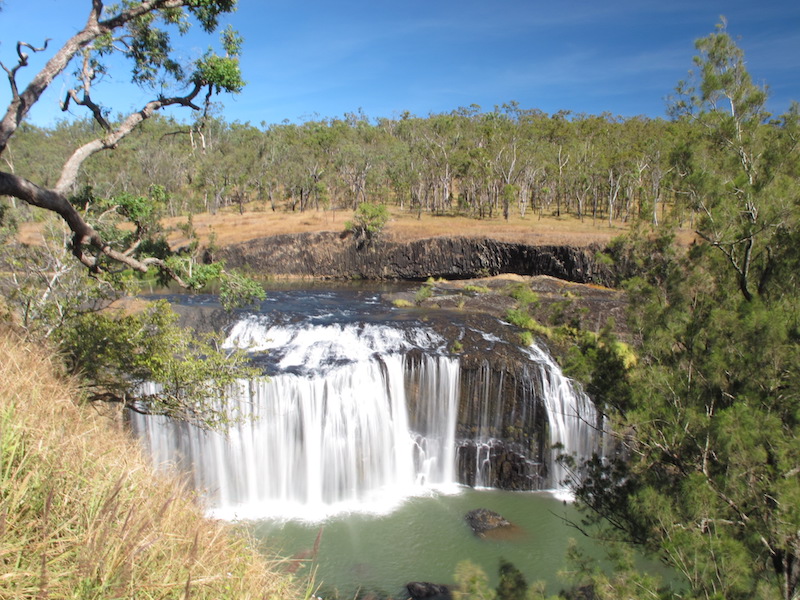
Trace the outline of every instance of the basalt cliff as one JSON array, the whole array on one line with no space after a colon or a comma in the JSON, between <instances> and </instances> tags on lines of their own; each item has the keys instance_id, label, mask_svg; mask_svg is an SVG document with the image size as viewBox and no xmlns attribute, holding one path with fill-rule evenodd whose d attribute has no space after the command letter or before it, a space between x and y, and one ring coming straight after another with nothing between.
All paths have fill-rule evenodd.
<instances>
[{"instance_id":1,"label":"basalt cliff","mask_svg":"<svg viewBox=\"0 0 800 600\"><path fill-rule=\"evenodd\" d=\"M438 237L401 243L389 240L359 240L350 235L332 232L319 232L265 237L229 246L215 252L211 258L224 260L228 267L243 269L257 276L288 276L329 279L402 280L424 280L428 278L465 279L508 273L522 275L547 275L571 282L607 284L613 279L611 271L595 259L599 247L542 246L498 241L486 238Z\"/></svg>"}]
</instances>

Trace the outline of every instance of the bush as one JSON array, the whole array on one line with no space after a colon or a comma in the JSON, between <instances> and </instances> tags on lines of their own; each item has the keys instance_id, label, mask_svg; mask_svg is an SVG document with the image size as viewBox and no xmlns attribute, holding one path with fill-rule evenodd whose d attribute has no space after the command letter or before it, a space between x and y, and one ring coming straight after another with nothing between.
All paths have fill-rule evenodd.
<instances>
[{"instance_id":1,"label":"bush","mask_svg":"<svg viewBox=\"0 0 800 600\"><path fill-rule=\"evenodd\" d=\"M387 207L383 204L373 204L365 202L359 205L354 214L353 220L345 222L345 229L358 238L363 238L367 240L371 240L377 238L383 230L388 222L390 216Z\"/></svg>"},{"instance_id":2,"label":"bush","mask_svg":"<svg viewBox=\"0 0 800 600\"><path fill-rule=\"evenodd\" d=\"M517 300L517 301L522 309L532 304L536 305L539 299L537 295L528 285L521 283L511 285L508 289L508 295Z\"/></svg>"}]
</instances>

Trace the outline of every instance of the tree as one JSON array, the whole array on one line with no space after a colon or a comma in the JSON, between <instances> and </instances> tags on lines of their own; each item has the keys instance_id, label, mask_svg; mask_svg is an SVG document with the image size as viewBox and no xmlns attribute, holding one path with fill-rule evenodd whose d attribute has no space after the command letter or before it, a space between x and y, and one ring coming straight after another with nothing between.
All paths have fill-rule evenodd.
<instances>
[{"instance_id":1,"label":"tree","mask_svg":"<svg viewBox=\"0 0 800 600\"><path fill-rule=\"evenodd\" d=\"M498 571L499 575L499 582L496 591L496 596L497 600L525 600L528 587L524 574L514 565L501 557Z\"/></svg>"},{"instance_id":2,"label":"tree","mask_svg":"<svg viewBox=\"0 0 800 600\"><path fill-rule=\"evenodd\" d=\"M589 522L600 516L608 528L663 560L684 578L693 598L797 597L800 592L800 382L797 365L800 360L800 290L797 285L799 172L797 108L778 119L771 119L765 109L766 93L752 83L744 65L743 54L723 27L697 42L695 84L681 83L674 114L690 123L692 136L679 141L673 153L679 191L700 214L696 231L700 241L682 256L657 262L629 284L635 309L633 323L642 340L637 368L631 373L631 388L623 408L608 398L605 407L619 442L620 454L609 460L592 459L577 484L577 498L590 512Z\"/></svg>"},{"instance_id":3,"label":"tree","mask_svg":"<svg viewBox=\"0 0 800 600\"><path fill-rule=\"evenodd\" d=\"M345 229L350 232L358 239L369 243L378 237L385 227L389 220L390 216L389 212L385 205L381 204L373 204L366 202L362 202L358 207L354 213L353 220L345 222Z\"/></svg>"},{"instance_id":4,"label":"tree","mask_svg":"<svg viewBox=\"0 0 800 600\"><path fill-rule=\"evenodd\" d=\"M133 282L132 274L153 271L162 282L173 281L194 290L221 279L220 300L226 307L263 298L263 288L236 273L225 273L221 264L198 264L193 254L171 252L158 221L170 196L164 187L151 183L147 195L124 192L111 197L96 195L90 186L81 186L78 175L91 157L114 148L158 111L169 106L182 106L206 115L214 93L239 91L243 85L238 64L242 40L230 27L221 32L222 55L210 50L190 65L182 65L173 57L170 32L186 33L193 19L209 34L218 28L218 18L235 9L235 0L125 0L106 9L101 0L93 0L85 26L65 43L24 87L19 83L31 53L47 52L48 42L39 47L19 41L15 66L0 63L8 78L12 99L0 123L0 156L11 171L0 171L0 193L57 215L71 232L69 243L53 231L44 247L21 252L11 244L3 245L1 258L10 277L1 284L5 297L21 314L23 328L58 341L68 364L85 378L92 397L119 400L131 409L169 415L212 427L224 423L223 391L235 378L252 375L240 354L223 352L216 340L205 340L177 327L174 314L161 303L130 314L97 313ZM14 161L9 159L10 142L17 132L29 128L22 121L47 87L71 65L75 67L75 86L67 91L62 108L77 105L88 110L93 122L78 122L76 142L60 166L56 183L37 183L15 172ZM118 52L131 62L132 82L152 92L154 97L139 110L116 120L109 119L110 110L93 99L93 87L107 70L106 59ZM158 389L144 393L144 381L159 385ZM177 91L169 97L164 93L172 85ZM1 214L2 224L8 227L9 216ZM64 251L68 245L74 258L69 260Z\"/></svg>"},{"instance_id":5,"label":"tree","mask_svg":"<svg viewBox=\"0 0 800 600\"><path fill-rule=\"evenodd\" d=\"M122 403L127 408L144 414L163 415L204 427L223 427L236 417L228 411L226 399L232 386L239 378L254 379L259 373L249 366L247 355L242 351L219 352L220 340L216 335L190 336L177 323L177 316L166 301L158 301L130 313L114 311L82 314L59 332L61 347L67 358L69 369L83 379L90 399Z\"/></svg>"},{"instance_id":6,"label":"tree","mask_svg":"<svg viewBox=\"0 0 800 600\"><path fill-rule=\"evenodd\" d=\"M180 106L203 112L197 100L204 91L206 107L213 94L223 91L236 94L243 86L238 61L242 40L230 27L221 34L222 55L210 50L189 66L182 65L174 58L170 32L186 33L193 18L207 33L217 30L220 16L235 10L236 0L151 0L140 2L125 0L106 9L101 0L92 0L86 24L51 56L44 67L23 87L18 80L29 63L29 54L48 51L47 41L39 48L26 41L17 42L17 63L13 65L0 64L7 75L12 98L0 123L0 158L7 151L9 143L31 108L56 78L72 65L75 69L76 85L68 91L62 105L65 110L72 104L84 107L100 127L101 136L77 146L61 167L59 179L53 187L45 187L11 172L0 171L0 194L14 197L60 216L72 232L72 254L94 274L105 272L113 262L143 273L154 267L185 286L180 272L173 270L162 258L138 254L135 247L115 247L84 216L70 199L80 169L89 158L101 152L113 149L140 124L161 109L171 106ZM108 119L109 109L96 103L92 96L93 86L107 70L106 58L120 52L131 64L132 82L153 92L153 98L140 109L115 122ZM169 83L180 90L170 97L162 93Z\"/></svg>"}]
</instances>

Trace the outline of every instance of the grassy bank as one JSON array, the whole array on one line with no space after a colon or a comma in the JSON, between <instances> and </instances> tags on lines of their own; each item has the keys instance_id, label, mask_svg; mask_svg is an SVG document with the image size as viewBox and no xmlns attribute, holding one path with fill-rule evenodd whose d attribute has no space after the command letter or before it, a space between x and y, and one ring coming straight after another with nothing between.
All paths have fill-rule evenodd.
<instances>
[{"instance_id":1,"label":"grassy bank","mask_svg":"<svg viewBox=\"0 0 800 600\"><path fill-rule=\"evenodd\" d=\"M581 247L591 244L604 244L628 229L622 223L610 228L605 221L581 220L571 214L558 217L530 212L523 218L514 213L507 222L502 216L480 219L462 215L434 215L427 213L420 214L395 207L389 207L391 215L383 236L395 242L405 242L432 237L457 235L467 237L489 238L507 242L515 242L539 245L568 245ZM242 214L236 209L228 207L214 214L204 213L193 215L193 226L203 246L212 242L222 246L267 236L322 231L343 232L347 221L353 218L353 211L310 210L303 212L272 211L257 203L250 203ZM188 220L184 217L164 218L162 224L172 232L168 240L177 248L190 243L180 228ZM20 223L18 241L29 244L41 244L43 228L41 222Z\"/></svg>"},{"instance_id":2,"label":"grassy bank","mask_svg":"<svg viewBox=\"0 0 800 600\"><path fill-rule=\"evenodd\" d=\"M99 414L95 408L76 404L79 392L73 382L59 376L56 361L44 351L21 342L13 334L0 330L0 598L76 598L87 599L132 598L199 598L230 599L303 597L304 581L294 581L283 572L280 560L268 560L227 525L205 519L191 497L174 482L153 474L138 447L112 418Z\"/></svg>"}]
</instances>

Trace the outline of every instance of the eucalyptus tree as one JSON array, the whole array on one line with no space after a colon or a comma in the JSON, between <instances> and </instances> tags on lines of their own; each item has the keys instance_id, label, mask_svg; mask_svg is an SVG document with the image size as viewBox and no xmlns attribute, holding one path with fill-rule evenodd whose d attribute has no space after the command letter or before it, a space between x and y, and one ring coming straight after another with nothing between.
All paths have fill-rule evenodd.
<instances>
[{"instance_id":1,"label":"eucalyptus tree","mask_svg":"<svg viewBox=\"0 0 800 600\"><path fill-rule=\"evenodd\" d=\"M345 188L349 207L354 210L361 204L367 201L368 191L368 178L380 159L374 145L378 133L371 125L368 118L362 112L358 113L347 113L343 119L339 119L334 122L334 128L338 134L336 139L337 143L336 157L334 163L336 171Z\"/></svg>"},{"instance_id":2,"label":"eucalyptus tree","mask_svg":"<svg viewBox=\"0 0 800 600\"><path fill-rule=\"evenodd\" d=\"M451 208L454 191L454 180L453 157L461 142L463 131L460 126L463 120L457 113L429 115L423 130L424 140L424 164L423 175L427 180L426 188L430 193L426 195L427 204L426 208L431 212L440 214L445 212Z\"/></svg>"},{"instance_id":3,"label":"eucalyptus tree","mask_svg":"<svg viewBox=\"0 0 800 600\"><path fill-rule=\"evenodd\" d=\"M503 112L497 110L493 113L486 115L484 126L487 146L491 149L491 164L494 180L491 185L493 197L501 199L503 215L505 220L509 220L511 204L518 199L519 191L518 181L524 166L521 154L521 145L519 124L514 117L515 105L505 105Z\"/></svg>"},{"instance_id":4,"label":"eucalyptus tree","mask_svg":"<svg viewBox=\"0 0 800 600\"><path fill-rule=\"evenodd\" d=\"M179 63L172 36L185 34L194 22L209 34L218 29L221 18L235 9L236 0L128 0L106 7L101 0L89 0L85 21L59 49L49 49L49 41L19 40L13 62L4 59L0 65L6 73L11 99L0 121L0 155L6 168L0 169L0 195L9 196L58 219L69 230L72 265L92 275L88 283L100 287L99 296L107 301L118 291L126 291L130 273L153 273L162 280L172 280L187 288L203 287L211 278L223 278L221 299L249 301L263 296L263 288L234 273L225 274L221 265L196 265L189 257L170 252L157 221L165 195L163 187L151 187L151 195L121 194L113 198L95 196L81 178L90 159L125 144L147 119L166 107L182 107L202 115L218 92L238 93L243 85L238 60L242 39L230 28L222 30L218 53L211 49L188 65ZM79 315L67 326L56 326L53 331L73 359L76 372L97 374L96 382L115 380L119 385L105 390L132 409L140 408L133 377L144 375L165 385L165 396L148 398L145 405L153 411L218 422L219 391L224 383L248 371L239 357L229 357L181 331L162 306L131 318L102 314ZM61 107L84 109L90 120L60 127L65 131L78 133L70 150L62 155L56 180L27 178L16 166L12 146L15 136L26 129L24 119L54 81L73 69L74 82L66 91ZM74 307L76 286L58 286L73 275L55 247L19 252L9 243L3 247L4 260L21 260L12 276L25 271L39 279L38 298L29 293L20 297L21 303L37 309L56 297L50 308ZM101 105L94 90L109 70L113 55L121 55L130 65L131 83L151 93L150 99L128 114L112 119L113 107ZM26 80L33 55L49 55L43 67ZM186 393L174 393L169 384L177 382ZM89 304L80 302L81 311Z\"/></svg>"},{"instance_id":5,"label":"eucalyptus tree","mask_svg":"<svg viewBox=\"0 0 800 600\"><path fill-rule=\"evenodd\" d=\"M222 32L222 54L210 50L190 65L181 65L173 51L171 33L186 33L194 19L208 33L217 29L220 17L235 10L235 0L151 0L143 2L125 1L106 8L101 0L92 0L88 5L86 20L82 27L51 55L44 66L25 83L22 79L30 63L31 54L50 53L48 42L22 41L17 42L15 63L0 63L7 76L11 99L0 123L0 156L4 155L13 137L32 107L57 77L74 67L76 80L66 93L63 103L65 109L72 105L84 108L98 126L96 137L78 145L62 164L56 184L47 187L8 171L0 171L0 194L11 196L34 206L58 214L71 230L73 255L90 271L97 273L107 270L111 262L143 272L155 267L181 283L181 276L158 257L135 257L133 249L112 247L70 201L69 194L75 191L80 170L88 159L99 153L114 149L145 120L164 107L178 106L202 112L201 104L220 91L238 93L244 85L237 62L242 40L234 31L227 29ZM101 106L93 95L94 87L108 70L106 59L113 54L120 54L130 61L132 83L152 91L152 98L137 110L117 120L109 120L110 107ZM167 97L162 90L170 82L176 94Z\"/></svg>"},{"instance_id":6,"label":"eucalyptus tree","mask_svg":"<svg viewBox=\"0 0 800 600\"><path fill-rule=\"evenodd\" d=\"M699 213L695 230L699 241L682 254L666 243L667 235L640 238L641 259L652 265L628 284L633 297L633 328L642 338L637 368L630 374L630 393L605 396L604 408L618 433L624 459L591 461L577 488L577 498L625 538L659 557L683 577L693 598L797 598L800 593L800 383L800 335L800 290L798 276L800 169L798 106L776 119L766 112L766 90L754 85L744 65L744 54L722 27L698 41L693 78L679 85L673 113L693 136L679 143L671 154L675 173L672 179L684 199Z\"/></svg>"},{"instance_id":7,"label":"eucalyptus tree","mask_svg":"<svg viewBox=\"0 0 800 600\"><path fill-rule=\"evenodd\" d=\"M407 168L401 171L396 171L395 176L402 176L402 187L409 190L410 209L416 209L420 217L423 209L427 208L427 199L430 182L427 173L428 156L424 132L426 125L426 120L406 113L401 118L395 129L395 135L407 146L408 160Z\"/></svg>"}]
</instances>

